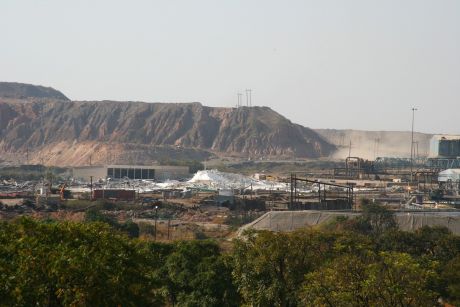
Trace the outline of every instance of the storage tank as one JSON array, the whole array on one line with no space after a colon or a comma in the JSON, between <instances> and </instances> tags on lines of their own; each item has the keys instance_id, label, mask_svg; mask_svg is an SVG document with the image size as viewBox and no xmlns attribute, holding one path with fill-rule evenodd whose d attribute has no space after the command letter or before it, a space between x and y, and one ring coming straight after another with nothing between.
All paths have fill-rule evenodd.
<instances>
[{"instance_id":1,"label":"storage tank","mask_svg":"<svg viewBox=\"0 0 460 307\"><path fill-rule=\"evenodd\" d=\"M430 158L455 158L460 157L460 136L454 135L434 135L430 142Z\"/></svg>"}]
</instances>

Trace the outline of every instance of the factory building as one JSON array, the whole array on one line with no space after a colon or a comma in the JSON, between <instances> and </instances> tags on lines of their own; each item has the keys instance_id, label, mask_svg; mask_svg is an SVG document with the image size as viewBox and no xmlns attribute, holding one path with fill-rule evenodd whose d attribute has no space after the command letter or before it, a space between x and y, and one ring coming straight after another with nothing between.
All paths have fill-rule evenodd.
<instances>
[{"instance_id":1,"label":"factory building","mask_svg":"<svg viewBox=\"0 0 460 307\"><path fill-rule=\"evenodd\" d=\"M430 157L435 158L454 158L460 157L460 136L456 135L436 135L431 138L430 144Z\"/></svg>"},{"instance_id":2,"label":"factory building","mask_svg":"<svg viewBox=\"0 0 460 307\"><path fill-rule=\"evenodd\" d=\"M116 180L125 178L134 179L145 179L161 181L172 179L181 179L189 176L189 168L185 166L162 166L156 165L152 166L138 165L109 165L105 166L91 166L75 167L73 170L73 178L90 182L91 177L95 180L110 178Z\"/></svg>"}]
</instances>

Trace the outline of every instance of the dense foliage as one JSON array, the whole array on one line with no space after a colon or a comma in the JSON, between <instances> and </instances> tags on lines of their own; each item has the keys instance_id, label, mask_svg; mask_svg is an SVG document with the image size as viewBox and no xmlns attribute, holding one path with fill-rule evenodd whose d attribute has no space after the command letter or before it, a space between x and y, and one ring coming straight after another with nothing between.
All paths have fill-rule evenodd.
<instances>
[{"instance_id":1,"label":"dense foliage","mask_svg":"<svg viewBox=\"0 0 460 307\"><path fill-rule=\"evenodd\" d=\"M86 223L42 221L26 218L0 223L0 306L237 306L241 305L256 306L437 306L442 302L460 305L460 237L454 235L444 228L423 228L413 233L404 232L397 229L390 213L380 207L367 204L368 208L362 218L350 220L342 218L322 229L306 229L288 233L277 233L265 231L248 232L244 238L236 240L231 252L223 252L215 242L209 240L168 243L149 242L131 238L112 221L101 222L99 217L89 215Z\"/></svg>"},{"instance_id":2,"label":"dense foliage","mask_svg":"<svg viewBox=\"0 0 460 307\"><path fill-rule=\"evenodd\" d=\"M152 282L144 266L149 260L148 253L143 253L136 243L114 232L108 225L100 223L73 223L39 222L29 219L23 218L13 223L2 223L0 227L0 274L2 282L0 284L0 297L4 306L32 306L88 305L107 305L118 302L124 305L137 305L152 302L155 298L149 295Z\"/></svg>"}]
</instances>

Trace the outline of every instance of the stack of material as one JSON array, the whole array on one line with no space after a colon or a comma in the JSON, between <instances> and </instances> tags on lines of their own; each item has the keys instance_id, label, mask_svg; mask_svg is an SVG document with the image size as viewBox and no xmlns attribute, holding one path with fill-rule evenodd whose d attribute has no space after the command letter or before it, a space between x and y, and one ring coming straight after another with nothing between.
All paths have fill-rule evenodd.
<instances>
[{"instance_id":1,"label":"stack of material","mask_svg":"<svg viewBox=\"0 0 460 307\"><path fill-rule=\"evenodd\" d=\"M197 186L201 186L206 187L217 189L243 189L264 190L286 190L287 188L286 184L278 182L274 182L263 180L259 180L239 174L221 172L216 170L204 170L202 171L198 171L188 183L193 184Z\"/></svg>"}]
</instances>

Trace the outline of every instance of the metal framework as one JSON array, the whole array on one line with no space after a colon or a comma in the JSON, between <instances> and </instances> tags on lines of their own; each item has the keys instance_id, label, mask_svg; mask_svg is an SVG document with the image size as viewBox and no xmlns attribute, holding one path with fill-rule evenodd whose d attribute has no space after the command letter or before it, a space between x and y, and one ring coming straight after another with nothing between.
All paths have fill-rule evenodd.
<instances>
[{"instance_id":1,"label":"metal framework","mask_svg":"<svg viewBox=\"0 0 460 307\"><path fill-rule=\"evenodd\" d=\"M439 171L454 168L460 168L460 158L429 158L427 162L427 166L431 169L435 169Z\"/></svg>"},{"instance_id":2,"label":"metal framework","mask_svg":"<svg viewBox=\"0 0 460 307\"><path fill-rule=\"evenodd\" d=\"M317 180L311 180L304 178L298 178L296 174L291 174L290 179L290 196L289 209L292 210L296 207L296 205L300 203L300 198L299 196L297 183L302 182L316 184L318 185L318 203L327 203L327 191L326 186L329 186L343 189L347 195L338 199L344 199L348 205L349 209L353 208L354 192L352 186L339 185L330 183L321 182Z\"/></svg>"},{"instance_id":3,"label":"metal framework","mask_svg":"<svg viewBox=\"0 0 460 307\"><path fill-rule=\"evenodd\" d=\"M374 161L370 161L357 157L350 157L350 156L345 159L345 167L338 167L334 168L334 177L343 177L355 179L362 177L370 178L371 173L375 175L379 172L375 169Z\"/></svg>"}]
</instances>

